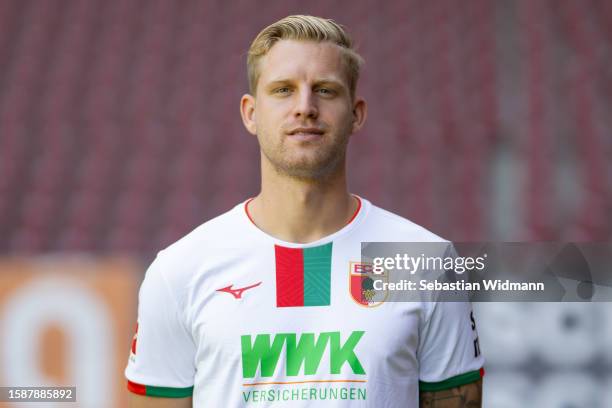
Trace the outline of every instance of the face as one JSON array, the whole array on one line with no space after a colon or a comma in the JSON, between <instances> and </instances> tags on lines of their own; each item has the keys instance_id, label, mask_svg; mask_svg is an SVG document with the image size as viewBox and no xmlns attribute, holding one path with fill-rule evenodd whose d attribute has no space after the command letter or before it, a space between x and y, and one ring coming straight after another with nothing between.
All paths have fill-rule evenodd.
<instances>
[{"instance_id":1,"label":"face","mask_svg":"<svg viewBox=\"0 0 612 408\"><path fill-rule=\"evenodd\" d=\"M310 41L281 40L275 44L265 56L259 60L260 76L257 85L256 96L244 95L241 102L241 112L244 123L250 133L257 135L262 153L262 160L266 160L277 172L298 178L317 179L333 173L344 166L344 158L349 137L362 126L365 119L365 102L361 99L352 100L340 47L330 42L317 43Z\"/></svg>"}]
</instances>

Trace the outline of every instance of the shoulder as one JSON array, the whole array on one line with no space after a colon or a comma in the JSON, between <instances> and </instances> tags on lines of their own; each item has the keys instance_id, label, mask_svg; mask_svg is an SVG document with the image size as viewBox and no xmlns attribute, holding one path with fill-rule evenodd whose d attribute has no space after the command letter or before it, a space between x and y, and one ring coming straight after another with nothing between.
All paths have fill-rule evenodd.
<instances>
[{"instance_id":1,"label":"shoulder","mask_svg":"<svg viewBox=\"0 0 612 408\"><path fill-rule=\"evenodd\" d=\"M212 247L226 245L234 241L236 237L243 233L244 225L241 212L243 208L241 203L228 211L214 218L209 220L198 226L190 232L159 252L168 258L185 261L193 257L197 258L206 251L203 249Z\"/></svg>"},{"instance_id":2,"label":"shoulder","mask_svg":"<svg viewBox=\"0 0 612 408\"><path fill-rule=\"evenodd\" d=\"M214 218L203 223L175 242L158 252L156 259L153 263L170 286L176 288L189 286L189 282L208 265L215 260L237 252L238 247L243 246L245 237L249 236L250 231L243 218L243 205L239 204L226 212Z\"/></svg>"},{"instance_id":3,"label":"shoulder","mask_svg":"<svg viewBox=\"0 0 612 408\"><path fill-rule=\"evenodd\" d=\"M367 212L363 224L363 229L369 237L368 241L422 242L448 242L447 240L422 226L406 218L376 206L366 200L362 199Z\"/></svg>"}]
</instances>

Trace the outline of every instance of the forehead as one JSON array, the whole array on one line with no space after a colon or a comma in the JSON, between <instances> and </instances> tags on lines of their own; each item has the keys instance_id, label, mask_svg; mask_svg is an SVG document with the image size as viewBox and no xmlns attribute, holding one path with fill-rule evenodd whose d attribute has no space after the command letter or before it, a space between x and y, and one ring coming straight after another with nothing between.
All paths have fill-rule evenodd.
<instances>
[{"instance_id":1,"label":"forehead","mask_svg":"<svg viewBox=\"0 0 612 408\"><path fill-rule=\"evenodd\" d=\"M259 62L260 77L258 82L262 85L282 79L314 81L324 79L333 79L347 84L347 77L345 65L341 48L336 44L329 42L323 42L288 40L280 40L272 46L270 50Z\"/></svg>"}]
</instances>

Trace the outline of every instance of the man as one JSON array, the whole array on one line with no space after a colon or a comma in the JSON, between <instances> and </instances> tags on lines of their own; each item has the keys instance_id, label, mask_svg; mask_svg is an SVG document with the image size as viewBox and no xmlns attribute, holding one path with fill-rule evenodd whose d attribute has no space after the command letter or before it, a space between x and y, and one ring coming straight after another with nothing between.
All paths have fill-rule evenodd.
<instances>
[{"instance_id":1,"label":"man","mask_svg":"<svg viewBox=\"0 0 612 408\"><path fill-rule=\"evenodd\" d=\"M242 96L240 108L245 128L258 139L261 150L261 193L201 226L160 253L147 272L140 291L137 332L126 371L133 407L235 407L249 405L299 407L317 406L418 407L422 407L480 407L482 357L474 354L475 332L469 303L384 303L372 308L358 302L352 296L347 270L359 264L361 241L444 241L423 228L347 192L345 158L349 136L361 128L366 118L366 102L355 95L361 61L343 28L332 21L309 16L289 16L264 29L255 39L248 54L249 94Z\"/></svg>"}]
</instances>

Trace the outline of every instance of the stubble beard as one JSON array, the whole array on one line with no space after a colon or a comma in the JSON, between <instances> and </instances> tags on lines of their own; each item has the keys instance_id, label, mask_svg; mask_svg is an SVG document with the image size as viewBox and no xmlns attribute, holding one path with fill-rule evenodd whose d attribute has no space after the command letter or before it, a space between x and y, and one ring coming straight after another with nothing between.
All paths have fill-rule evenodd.
<instances>
[{"instance_id":1,"label":"stubble beard","mask_svg":"<svg viewBox=\"0 0 612 408\"><path fill-rule=\"evenodd\" d=\"M270 163L277 174L305 181L319 181L331 178L343 170L344 166L349 137L348 134L331 146L320 147L324 150L308 157L291 158L291 153L285 144L278 144L271 148L261 145L261 150L266 159Z\"/></svg>"}]
</instances>

